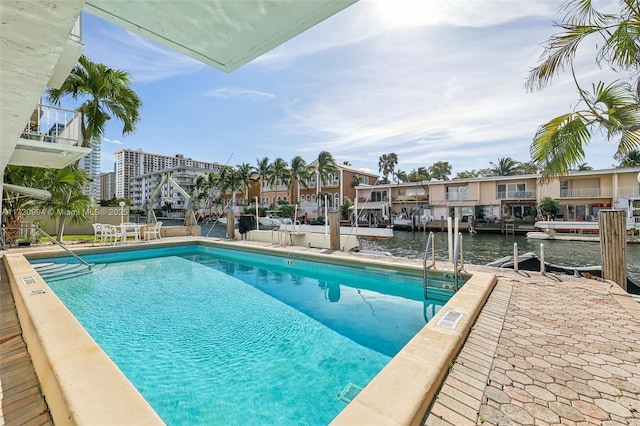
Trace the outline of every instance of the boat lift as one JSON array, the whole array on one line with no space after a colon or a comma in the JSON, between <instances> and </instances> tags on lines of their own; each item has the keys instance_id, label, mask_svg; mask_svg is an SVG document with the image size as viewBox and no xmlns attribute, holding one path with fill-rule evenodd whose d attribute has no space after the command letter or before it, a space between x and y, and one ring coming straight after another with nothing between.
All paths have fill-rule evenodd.
<instances>
[{"instance_id":1,"label":"boat lift","mask_svg":"<svg viewBox=\"0 0 640 426\"><path fill-rule=\"evenodd\" d=\"M160 183L151 195L147 200L147 223L156 223L157 219L154 211L152 207L153 201L163 186L163 185L167 183L173 186L185 199L185 217L184 226L193 226L198 225L192 207L192 197L174 180L167 174L163 176L163 177Z\"/></svg>"}]
</instances>

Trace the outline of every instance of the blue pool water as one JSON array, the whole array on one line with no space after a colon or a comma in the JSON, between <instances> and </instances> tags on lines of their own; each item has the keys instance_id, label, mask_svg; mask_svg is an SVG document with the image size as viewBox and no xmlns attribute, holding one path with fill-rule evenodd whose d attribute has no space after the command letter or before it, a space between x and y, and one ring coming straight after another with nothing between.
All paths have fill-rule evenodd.
<instances>
[{"instance_id":1,"label":"blue pool water","mask_svg":"<svg viewBox=\"0 0 640 426\"><path fill-rule=\"evenodd\" d=\"M302 260L193 246L180 248L145 250L121 254L83 256L90 262L103 261L107 266L91 274L49 283L54 291L164 420L169 425L218 424L328 424L347 404L337 396L349 383L363 388L445 302L441 300L424 301L420 278L379 270L360 270ZM55 262L67 262L71 259L59 259Z\"/></svg>"}]
</instances>

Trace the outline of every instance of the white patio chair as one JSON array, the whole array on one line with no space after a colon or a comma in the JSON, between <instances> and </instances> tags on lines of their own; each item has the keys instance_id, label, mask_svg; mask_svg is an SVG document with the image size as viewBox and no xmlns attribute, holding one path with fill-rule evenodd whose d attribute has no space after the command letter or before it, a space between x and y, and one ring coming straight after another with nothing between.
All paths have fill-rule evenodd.
<instances>
[{"instance_id":1,"label":"white patio chair","mask_svg":"<svg viewBox=\"0 0 640 426\"><path fill-rule=\"evenodd\" d=\"M104 242L110 242L109 240L113 239L112 243L115 245L118 241L123 242L124 240L124 234L120 231L119 227L113 225L107 224L102 224L102 234Z\"/></svg>"},{"instance_id":2,"label":"white patio chair","mask_svg":"<svg viewBox=\"0 0 640 426\"><path fill-rule=\"evenodd\" d=\"M162 222L156 222L154 226L145 228L144 232L145 240L148 241L152 239L159 239L161 238L161 234L160 230L162 225Z\"/></svg>"},{"instance_id":3,"label":"white patio chair","mask_svg":"<svg viewBox=\"0 0 640 426\"><path fill-rule=\"evenodd\" d=\"M128 237L133 237L135 242L139 242L140 226L133 223L122 223L120 226L123 237L123 242L126 242Z\"/></svg>"},{"instance_id":4,"label":"white patio chair","mask_svg":"<svg viewBox=\"0 0 640 426\"><path fill-rule=\"evenodd\" d=\"M101 243L105 242L104 241L104 237L103 233L102 224L98 223L94 223L93 225L94 235L94 240L93 242L95 245L98 240L99 237Z\"/></svg>"}]
</instances>

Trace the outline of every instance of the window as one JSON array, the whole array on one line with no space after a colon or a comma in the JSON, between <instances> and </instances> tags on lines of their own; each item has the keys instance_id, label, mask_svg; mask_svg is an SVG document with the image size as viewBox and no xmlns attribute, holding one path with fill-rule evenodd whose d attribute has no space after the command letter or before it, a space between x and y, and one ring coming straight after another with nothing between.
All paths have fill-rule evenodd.
<instances>
[{"instance_id":1,"label":"window","mask_svg":"<svg viewBox=\"0 0 640 426\"><path fill-rule=\"evenodd\" d=\"M340 198L339 193L335 193L334 196L334 203L333 207L338 207L340 204Z\"/></svg>"},{"instance_id":2,"label":"window","mask_svg":"<svg viewBox=\"0 0 640 426\"><path fill-rule=\"evenodd\" d=\"M497 199L504 199L525 198L529 196L526 190L526 183L510 183L506 184L497 184Z\"/></svg>"},{"instance_id":3,"label":"window","mask_svg":"<svg viewBox=\"0 0 640 426\"><path fill-rule=\"evenodd\" d=\"M369 201L375 202L386 201L387 199L387 192L386 190L382 190L380 191L372 191L370 195Z\"/></svg>"}]
</instances>

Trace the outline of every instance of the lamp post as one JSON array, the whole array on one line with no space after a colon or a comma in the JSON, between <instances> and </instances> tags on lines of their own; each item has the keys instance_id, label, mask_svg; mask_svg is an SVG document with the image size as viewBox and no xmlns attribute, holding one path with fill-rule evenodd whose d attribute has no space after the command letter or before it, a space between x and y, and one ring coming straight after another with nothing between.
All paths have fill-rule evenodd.
<instances>
[{"instance_id":1,"label":"lamp post","mask_svg":"<svg viewBox=\"0 0 640 426\"><path fill-rule=\"evenodd\" d=\"M124 223L123 220L124 212L124 208L126 204L124 201L122 201L119 203L120 209L120 214L121 224Z\"/></svg>"}]
</instances>

